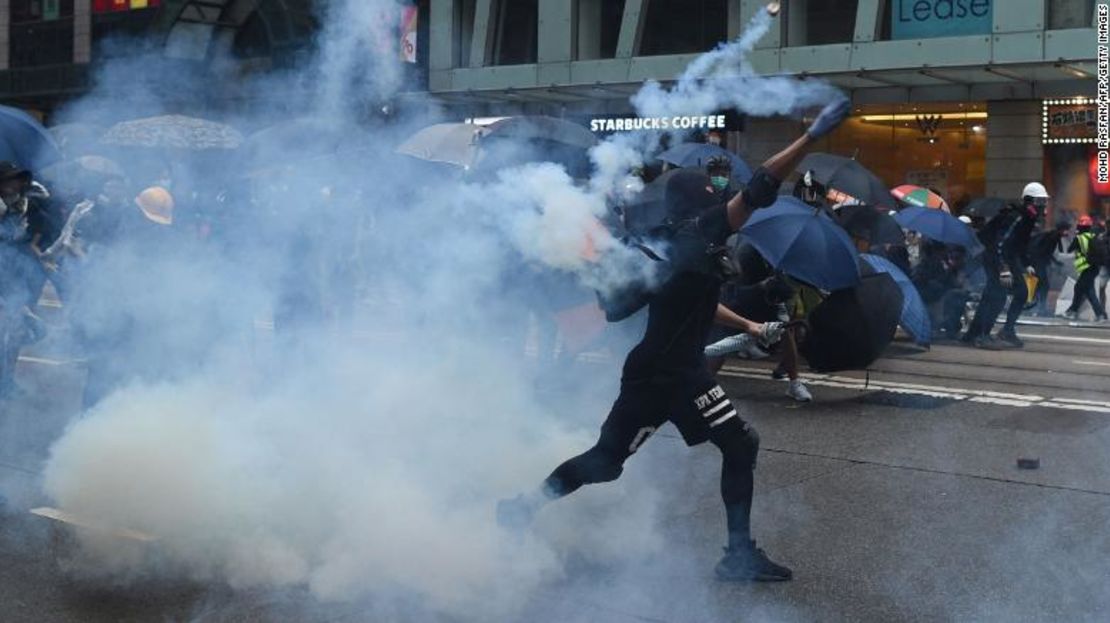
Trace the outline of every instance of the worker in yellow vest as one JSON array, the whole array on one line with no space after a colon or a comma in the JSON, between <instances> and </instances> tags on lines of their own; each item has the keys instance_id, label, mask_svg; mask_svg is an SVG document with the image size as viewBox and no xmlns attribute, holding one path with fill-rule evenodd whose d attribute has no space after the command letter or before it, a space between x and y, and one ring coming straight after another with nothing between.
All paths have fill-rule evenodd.
<instances>
[{"instance_id":1,"label":"worker in yellow vest","mask_svg":"<svg viewBox=\"0 0 1110 623\"><path fill-rule=\"evenodd\" d=\"M1078 276L1073 295L1072 303L1064 315L1072 320L1077 319L1082 302L1086 299L1091 305L1096 317L1096 321L1106 321L1107 313L1095 291L1095 280L1105 259L1099 256L1105 241L1098 239L1092 230L1093 222L1091 216L1083 215L1076 224L1078 233L1068 250L1075 253L1074 265Z\"/></svg>"}]
</instances>

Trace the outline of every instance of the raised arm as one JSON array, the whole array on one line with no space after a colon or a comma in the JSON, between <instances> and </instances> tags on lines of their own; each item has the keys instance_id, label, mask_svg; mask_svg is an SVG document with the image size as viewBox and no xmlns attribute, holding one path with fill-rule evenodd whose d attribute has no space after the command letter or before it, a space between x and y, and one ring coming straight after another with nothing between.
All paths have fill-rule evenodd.
<instances>
[{"instance_id":1,"label":"raised arm","mask_svg":"<svg viewBox=\"0 0 1110 623\"><path fill-rule=\"evenodd\" d=\"M852 106L847 98L839 98L826 105L805 134L786 148L767 159L756 172L745 191L735 196L727 205L729 225L734 231L741 228L753 210L769 206L776 200L779 187L787 175L797 167L814 142L833 131L847 116Z\"/></svg>"}]
</instances>

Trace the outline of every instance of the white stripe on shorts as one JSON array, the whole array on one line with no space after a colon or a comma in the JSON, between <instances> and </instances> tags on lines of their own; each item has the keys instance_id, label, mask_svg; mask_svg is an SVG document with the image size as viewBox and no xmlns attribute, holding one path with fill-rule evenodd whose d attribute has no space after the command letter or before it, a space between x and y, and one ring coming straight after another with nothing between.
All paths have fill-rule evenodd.
<instances>
[{"instance_id":1,"label":"white stripe on shorts","mask_svg":"<svg viewBox=\"0 0 1110 623\"><path fill-rule=\"evenodd\" d=\"M715 405L703 413L703 417L708 418L725 408L731 406L731 402L726 398L719 403Z\"/></svg>"},{"instance_id":2,"label":"white stripe on shorts","mask_svg":"<svg viewBox=\"0 0 1110 623\"><path fill-rule=\"evenodd\" d=\"M730 411L718 419L714 421L710 424L710 429L737 415L737 411L735 409L731 409Z\"/></svg>"}]
</instances>

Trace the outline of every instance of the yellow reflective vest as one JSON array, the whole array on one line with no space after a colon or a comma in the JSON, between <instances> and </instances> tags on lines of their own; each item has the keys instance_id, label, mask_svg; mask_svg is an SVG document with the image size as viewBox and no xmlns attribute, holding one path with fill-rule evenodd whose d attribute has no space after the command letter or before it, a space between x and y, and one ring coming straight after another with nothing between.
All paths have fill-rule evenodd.
<instances>
[{"instance_id":1,"label":"yellow reflective vest","mask_svg":"<svg viewBox=\"0 0 1110 623\"><path fill-rule=\"evenodd\" d=\"M1091 243L1096 236L1090 232L1083 232L1078 234L1076 239L1077 249L1074 262L1075 269L1078 274L1081 274L1090 267L1088 256Z\"/></svg>"}]
</instances>

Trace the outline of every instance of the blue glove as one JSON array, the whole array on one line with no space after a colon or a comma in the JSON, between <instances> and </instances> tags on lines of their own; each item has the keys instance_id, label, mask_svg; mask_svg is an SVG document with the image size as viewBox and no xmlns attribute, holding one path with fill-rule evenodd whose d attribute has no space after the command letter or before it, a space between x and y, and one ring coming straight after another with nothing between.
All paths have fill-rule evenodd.
<instances>
[{"instance_id":1,"label":"blue glove","mask_svg":"<svg viewBox=\"0 0 1110 623\"><path fill-rule=\"evenodd\" d=\"M825 106L807 131L808 135L814 139L822 138L831 132L847 117L851 107L850 101L847 98L839 97Z\"/></svg>"}]
</instances>

